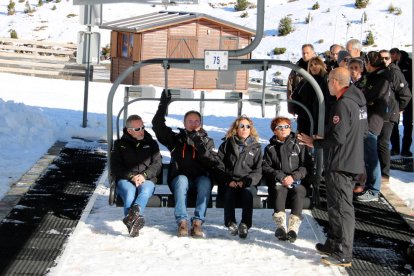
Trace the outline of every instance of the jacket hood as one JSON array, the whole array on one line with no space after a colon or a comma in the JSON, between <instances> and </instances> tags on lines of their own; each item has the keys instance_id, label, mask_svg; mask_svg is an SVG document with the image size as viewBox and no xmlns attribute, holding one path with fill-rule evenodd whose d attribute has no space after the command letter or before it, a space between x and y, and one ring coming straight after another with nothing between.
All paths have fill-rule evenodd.
<instances>
[{"instance_id":1,"label":"jacket hood","mask_svg":"<svg viewBox=\"0 0 414 276\"><path fill-rule=\"evenodd\" d=\"M355 102L361 107L366 105L366 100L364 95L363 94L355 85L351 84L347 91L344 93L342 97L350 99Z\"/></svg>"}]
</instances>

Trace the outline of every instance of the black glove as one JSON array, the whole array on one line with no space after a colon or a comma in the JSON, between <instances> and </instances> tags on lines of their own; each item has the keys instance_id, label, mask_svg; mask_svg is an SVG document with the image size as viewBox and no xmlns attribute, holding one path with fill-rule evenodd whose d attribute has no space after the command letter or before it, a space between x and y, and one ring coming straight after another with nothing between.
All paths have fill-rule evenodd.
<instances>
[{"instance_id":1,"label":"black glove","mask_svg":"<svg viewBox=\"0 0 414 276\"><path fill-rule=\"evenodd\" d=\"M194 145L199 152L201 153L205 153L206 150L205 147L202 137L199 132L194 130L194 131L189 132L188 135L189 139L191 139L192 140Z\"/></svg>"},{"instance_id":2,"label":"black glove","mask_svg":"<svg viewBox=\"0 0 414 276\"><path fill-rule=\"evenodd\" d=\"M169 104L171 100L171 95L169 91L168 92L168 89L166 93L165 88L161 94L160 103L161 104L169 105Z\"/></svg>"}]
</instances>

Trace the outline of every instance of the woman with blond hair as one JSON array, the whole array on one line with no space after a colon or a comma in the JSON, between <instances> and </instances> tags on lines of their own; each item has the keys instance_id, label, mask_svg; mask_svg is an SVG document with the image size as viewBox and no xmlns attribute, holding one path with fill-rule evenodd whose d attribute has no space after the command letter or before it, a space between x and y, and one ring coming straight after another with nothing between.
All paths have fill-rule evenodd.
<instances>
[{"instance_id":1,"label":"woman with blond hair","mask_svg":"<svg viewBox=\"0 0 414 276\"><path fill-rule=\"evenodd\" d=\"M231 235L239 235L240 238L247 238L248 230L252 225L253 207L253 195L257 193L257 186L260 182L262 175L262 153L261 146L258 142L258 134L251 119L244 115L237 118L232 124L219 148L218 155L222 163L221 174L221 184L224 185L224 216L225 226L228 228ZM235 206L236 200L241 202L242 208L242 217L239 226L237 226L235 215Z\"/></svg>"},{"instance_id":2,"label":"woman with blond hair","mask_svg":"<svg viewBox=\"0 0 414 276\"><path fill-rule=\"evenodd\" d=\"M308 71L315 79L322 91L325 101L325 125L327 125L327 119L329 115L331 105L335 102L335 98L329 94L326 65L320 57L314 57L309 60L308 67ZM297 101L305 105L312 115L314 124L313 134L317 134L317 128L319 105L316 93L311 85L307 80L303 79L292 95L292 99ZM310 119L306 112L302 108L295 104L295 114L297 114L297 131L300 133L310 134Z\"/></svg>"}]
</instances>

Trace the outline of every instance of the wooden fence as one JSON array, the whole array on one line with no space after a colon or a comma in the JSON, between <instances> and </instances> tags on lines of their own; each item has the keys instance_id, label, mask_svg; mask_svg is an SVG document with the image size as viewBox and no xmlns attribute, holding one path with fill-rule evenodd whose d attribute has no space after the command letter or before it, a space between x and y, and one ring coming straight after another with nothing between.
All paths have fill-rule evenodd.
<instances>
[{"instance_id":1,"label":"wooden fence","mask_svg":"<svg viewBox=\"0 0 414 276\"><path fill-rule=\"evenodd\" d=\"M0 72L19 74L43 77L65 79L84 79L86 65L76 64L76 53L77 45L72 43L61 43L46 41L25 40L21 39L0 38ZM93 66L91 66L90 75L91 81L93 74Z\"/></svg>"}]
</instances>

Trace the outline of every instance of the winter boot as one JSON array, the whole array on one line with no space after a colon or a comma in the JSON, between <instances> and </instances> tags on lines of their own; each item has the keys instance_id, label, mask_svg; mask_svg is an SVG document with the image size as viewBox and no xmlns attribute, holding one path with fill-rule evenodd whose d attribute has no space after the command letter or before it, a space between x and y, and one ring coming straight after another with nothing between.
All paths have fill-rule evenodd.
<instances>
[{"instance_id":1,"label":"winter boot","mask_svg":"<svg viewBox=\"0 0 414 276\"><path fill-rule=\"evenodd\" d=\"M188 236L188 231L187 220L184 219L182 220L178 223L178 237L184 237Z\"/></svg>"},{"instance_id":2,"label":"winter boot","mask_svg":"<svg viewBox=\"0 0 414 276\"><path fill-rule=\"evenodd\" d=\"M244 239L247 238L248 232L248 228L246 224L244 223L240 223L238 228L238 232L239 238L240 238Z\"/></svg>"},{"instance_id":3,"label":"winter boot","mask_svg":"<svg viewBox=\"0 0 414 276\"><path fill-rule=\"evenodd\" d=\"M233 236L239 235L238 234L238 228L236 223L234 222L229 222L231 223L227 223L229 224L227 225L229 233Z\"/></svg>"},{"instance_id":4,"label":"winter boot","mask_svg":"<svg viewBox=\"0 0 414 276\"><path fill-rule=\"evenodd\" d=\"M289 218L289 222L288 229L287 238L292 244L297 238L298 232L301 222L301 221L300 217L295 215L291 214Z\"/></svg>"},{"instance_id":5,"label":"winter boot","mask_svg":"<svg viewBox=\"0 0 414 276\"><path fill-rule=\"evenodd\" d=\"M130 237L135 237L139 235L139 230L143 228L145 224L145 222L144 217L140 215L140 206L138 205L133 205L128 211L128 212L127 216L123 219L123 223L127 226Z\"/></svg>"},{"instance_id":6,"label":"winter boot","mask_svg":"<svg viewBox=\"0 0 414 276\"><path fill-rule=\"evenodd\" d=\"M204 234L202 230L202 221L200 220L193 220L192 224L191 235L192 237L197 238L203 238L204 236Z\"/></svg>"},{"instance_id":7,"label":"winter boot","mask_svg":"<svg viewBox=\"0 0 414 276\"><path fill-rule=\"evenodd\" d=\"M281 211L277 213L275 212L273 215L273 220L275 221L277 228L275 232L275 236L280 240L287 240L286 232L286 213L282 211Z\"/></svg>"}]
</instances>

